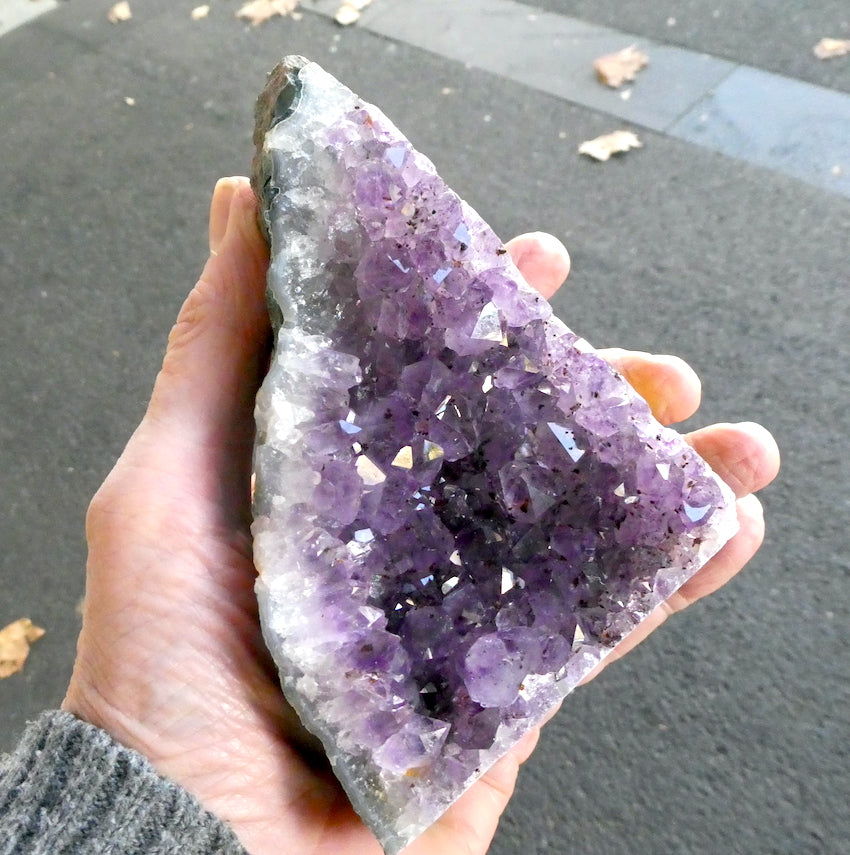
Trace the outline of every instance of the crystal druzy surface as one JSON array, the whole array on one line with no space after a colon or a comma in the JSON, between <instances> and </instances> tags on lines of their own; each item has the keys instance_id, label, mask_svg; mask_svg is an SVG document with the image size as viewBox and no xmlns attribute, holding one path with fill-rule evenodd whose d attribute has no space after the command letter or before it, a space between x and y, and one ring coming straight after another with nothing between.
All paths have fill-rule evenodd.
<instances>
[{"instance_id":1,"label":"crystal druzy surface","mask_svg":"<svg viewBox=\"0 0 850 855\"><path fill-rule=\"evenodd\" d=\"M417 836L650 612L700 567L736 529L733 495L676 432L659 425L629 385L551 313L550 305L524 283L498 238L376 107L366 104L315 64L295 56L277 68L259 102L254 178L272 248L268 295L276 337L272 365L258 397L254 537L262 624L288 699L322 741L352 803L389 852L396 852Z\"/></svg>"}]
</instances>

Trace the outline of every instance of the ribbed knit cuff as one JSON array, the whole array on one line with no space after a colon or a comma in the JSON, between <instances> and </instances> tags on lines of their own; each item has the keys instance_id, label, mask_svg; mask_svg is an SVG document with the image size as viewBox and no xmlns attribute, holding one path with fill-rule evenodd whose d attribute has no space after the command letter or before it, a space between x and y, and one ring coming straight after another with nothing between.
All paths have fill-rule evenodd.
<instances>
[{"instance_id":1,"label":"ribbed knit cuff","mask_svg":"<svg viewBox=\"0 0 850 855\"><path fill-rule=\"evenodd\" d=\"M16 750L7 757L0 756L0 853L7 855L45 855L103 853L126 855L161 853L188 855L247 855L231 830L181 787L161 777L142 755L118 745L107 733L64 712L46 712L28 726Z\"/></svg>"}]
</instances>

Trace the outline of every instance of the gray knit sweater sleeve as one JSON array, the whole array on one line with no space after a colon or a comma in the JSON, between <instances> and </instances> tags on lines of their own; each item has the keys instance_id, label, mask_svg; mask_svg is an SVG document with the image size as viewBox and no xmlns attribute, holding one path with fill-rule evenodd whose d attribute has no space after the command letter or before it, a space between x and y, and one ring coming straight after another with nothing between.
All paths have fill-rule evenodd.
<instances>
[{"instance_id":1,"label":"gray knit sweater sleeve","mask_svg":"<svg viewBox=\"0 0 850 855\"><path fill-rule=\"evenodd\" d=\"M9 756L0 755L0 854L5 855L87 855L91 853L115 855L166 855L246 854L231 830L181 787L161 777L143 756L116 743L103 731L65 712L46 712L28 726L16 750Z\"/></svg>"}]
</instances>

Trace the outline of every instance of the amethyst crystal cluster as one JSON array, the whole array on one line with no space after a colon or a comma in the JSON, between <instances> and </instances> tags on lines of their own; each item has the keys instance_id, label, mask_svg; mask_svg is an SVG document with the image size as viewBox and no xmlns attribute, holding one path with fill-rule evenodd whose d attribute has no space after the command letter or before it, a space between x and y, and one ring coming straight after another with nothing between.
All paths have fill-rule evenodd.
<instances>
[{"instance_id":1,"label":"amethyst crystal cluster","mask_svg":"<svg viewBox=\"0 0 850 855\"><path fill-rule=\"evenodd\" d=\"M629 385L551 313L550 305L524 283L497 237L376 107L366 104L315 64L293 56L276 68L259 102L254 178L272 248L268 295L276 336L273 362L258 397L254 537L263 630L281 672L283 689L309 729L319 735L354 806L391 854L397 852L426 828L482 773L584 678L616 644L704 563L737 528L732 495L678 434L659 425Z\"/></svg>"}]
</instances>

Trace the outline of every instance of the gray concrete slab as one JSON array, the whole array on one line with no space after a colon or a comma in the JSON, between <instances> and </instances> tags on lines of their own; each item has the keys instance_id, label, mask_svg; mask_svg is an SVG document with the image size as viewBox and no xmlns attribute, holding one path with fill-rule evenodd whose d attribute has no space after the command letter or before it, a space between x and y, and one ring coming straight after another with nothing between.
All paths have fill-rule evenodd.
<instances>
[{"instance_id":1,"label":"gray concrete slab","mask_svg":"<svg viewBox=\"0 0 850 855\"><path fill-rule=\"evenodd\" d=\"M0 0L0 36L16 28L53 9L58 5L57 0Z\"/></svg>"},{"instance_id":2,"label":"gray concrete slab","mask_svg":"<svg viewBox=\"0 0 850 855\"><path fill-rule=\"evenodd\" d=\"M739 67L668 130L672 135L754 163L783 171L816 184L830 191L850 195L850 97L830 90L795 81L753 68Z\"/></svg>"},{"instance_id":3,"label":"gray concrete slab","mask_svg":"<svg viewBox=\"0 0 850 855\"><path fill-rule=\"evenodd\" d=\"M60 702L73 659L84 564L83 519L87 503L143 412L171 322L204 261L208 197L216 177L248 169L253 99L278 56L295 51L311 56L386 111L503 237L538 227L557 233L573 252L574 274L554 305L567 322L595 343L676 352L690 360L704 378L704 404L698 421L755 418L775 431L785 456L783 475L764 496L769 538L755 562L722 592L671 621L639 649L568 700L526 769L491 850L494 855L703 854L721 851L741 855L842 855L850 834L846 805L850 709L847 628L850 623L850 575L846 530L850 465L840 446L850 427L846 375L850 305L850 200L677 139L646 131L644 148L604 165L575 156L580 141L610 129L610 116L359 28L341 30L317 15L251 29L234 20L229 6L198 22L169 0L149 0L126 25L109 26L100 0L76 0L0 38L0 482L0 625L27 614L48 630L20 675L0 682L0 751L11 746L27 718ZM663 4L648 3L644 14L658 16Z\"/></svg>"}]
</instances>

